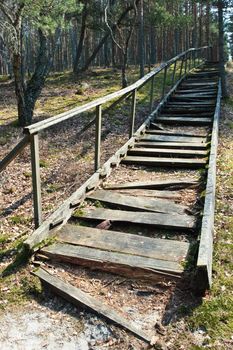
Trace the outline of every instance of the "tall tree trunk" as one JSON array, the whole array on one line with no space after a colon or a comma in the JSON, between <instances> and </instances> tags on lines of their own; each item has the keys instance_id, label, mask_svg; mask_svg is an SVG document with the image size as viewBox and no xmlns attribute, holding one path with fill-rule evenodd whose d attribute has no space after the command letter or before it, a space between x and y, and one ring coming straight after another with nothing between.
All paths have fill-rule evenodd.
<instances>
[{"instance_id":1,"label":"tall tree trunk","mask_svg":"<svg viewBox=\"0 0 233 350\"><path fill-rule=\"evenodd\" d=\"M40 29L38 30L39 38L39 49L34 74L28 82L26 88L24 87L24 83L20 74L21 70L21 58L16 56L14 57L13 66L14 71L17 101L18 108L19 126L25 126L31 124L34 110L35 104L40 94L43 87L50 68L50 60L48 56L47 39Z\"/></svg>"},{"instance_id":2,"label":"tall tree trunk","mask_svg":"<svg viewBox=\"0 0 233 350\"><path fill-rule=\"evenodd\" d=\"M74 60L73 69L74 74L78 75L80 63L80 59L82 54L84 43L85 38L86 34L86 23L88 14L87 7L87 1L85 1L84 7L82 13L82 18L81 27L80 36L77 48L76 55Z\"/></svg>"},{"instance_id":3,"label":"tall tree trunk","mask_svg":"<svg viewBox=\"0 0 233 350\"><path fill-rule=\"evenodd\" d=\"M138 35L139 43L138 47L139 49L139 55L140 73L140 78L144 76L145 55L144 44L144 12L143 10L144 0L140 0L139 5L139 37Z\"/></svg>"},{"instance_id":4,"label":"tall tree trunk","mask_svg":"<svg viewBox=\"0 0 233 350\"><path fill-rule=\"evenodd\" d=\"M91 63L96 57L102 47L111 34L109 30L108 33L107 31L101 40L100 40L98 45L96 46L91 55L87 58L85 63L81 69L79 70L84 71L86 71L89 67ZM112 32L114 32L117 27L121 25L122 21L124 20L127 15L129 11L131 11L134 7L135 6L131 5L124 10L116 22L116 23L113 24L111 28ZM136 0L135 3L138 4L140 0Z\"/></svg>"},{"instance_id":5,"label":"tall tree trunk","mask_svg":"<svg viewBox=\"0 0 233 350\"><path fill-rule=\"evenodd\" d=\"M223 12L224 4L223 0L218 0L218 12L219 32L219 65L220 73L222 84L222 94L223 98L229 97L228 96L226 83L225 64L224 45L224 27Z\"/></svg>"},{"instance_id":6,"label":"tall tree trunk","mask_svg":"<svg viewBox=\"0 0 233 350\"><path fill-rule=\"evenodd\" d=\"M26 119L24 114L25 106L25 89L24 82L22 76L22 71L21 67L22 63L22 59L20 53L20 52L13 54L12 61L13 71L15 83L15 91L17 102L18 117L19 125L24 127L27 123L27 119Z\"/></svg>"}]
</instances>

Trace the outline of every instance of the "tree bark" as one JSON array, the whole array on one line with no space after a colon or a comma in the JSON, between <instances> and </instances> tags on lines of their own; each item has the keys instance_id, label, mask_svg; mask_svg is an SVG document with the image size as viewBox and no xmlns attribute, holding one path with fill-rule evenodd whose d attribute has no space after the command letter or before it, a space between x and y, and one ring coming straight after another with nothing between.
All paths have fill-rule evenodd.
<instances>
[{"instance_id":1,"label":"tree bark","mask_svg":"<svg viewBox=\"0 0 233 350\"><path fill-rule=\"evenodd\" d=\"M37 59L36 65L34 73L31 78L28 82L26 89L22 79L21 72L21 59L20 55L14 55L13 60L13 65L15 80L15 89L17 100L19 125L24 127L25 126L31 124L34 110L35 104L40 94L45 82L47 76L49 72L50 64L50 60L48 56L47 43L47 38L40 29L38 31L40 44Z\"/></svg>"},{"instance_id":2,"label":"tree bark","mask_svg":"<svg viewBox=\"0 0 233 350\"><path fill-rule=\"evenodd\" d=\"M80 61L84 44L84 42L86 34L86 24L88 13L87 6L87 2L86 0L82 13L82 19L80 36L77 49L76 54L74 61L73 68L73 73L77 75L79 71Z\"/></svg>"},{"instance_id":3,"label":"tree bark","mask_svg":"<svg viewBox=\"0 0 233 350\"><path fill-rule=\"evenodd\" d=\"M227 99L228 95L226 83L225 63L224 46L224 28L223 13L224 3L222 0L218 0L218 13L219 33L219 66L221 79L222 85L222 97Z\"/></svg>"},{"instance_id":4,"label":"tree bark","mask_svg":"<svg viewBox=\"0 0 233 350\"><path fill-rule=\"evenodd\" d=\"M143 9L144 1L142 0L140 0L139 5L139 37L138 35L139 43L138 47L139 49L139 54L140 72L140 77L141 79L144 75L145 56L144 45L144 13Z\"/></svg>"}]
</instances>

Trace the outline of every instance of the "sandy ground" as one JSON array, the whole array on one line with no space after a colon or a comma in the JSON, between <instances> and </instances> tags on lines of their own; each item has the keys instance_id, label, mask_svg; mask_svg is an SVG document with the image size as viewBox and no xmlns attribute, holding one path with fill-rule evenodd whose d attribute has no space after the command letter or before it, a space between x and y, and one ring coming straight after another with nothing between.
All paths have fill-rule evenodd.
<instances>
[{"instance_id":1,"label":"sandy ground","mask_svg":"<svg viewBox=\"0 0 233 350\"><path fill-rule=\"evenodd\" d=\"M0 338L1 350L36 350L45 349L52 350L56 349L79 350L86 350L90 349L92 345L102 345L110 342L114 343L114 336L112 330L105 323L95 316L84 313L79 311L70 305L54 297L42 306L34 301L25 306L14 311L9 311L1 314ZM119 341L115 337L115 342Z\"/></svg>"}]
</instances>

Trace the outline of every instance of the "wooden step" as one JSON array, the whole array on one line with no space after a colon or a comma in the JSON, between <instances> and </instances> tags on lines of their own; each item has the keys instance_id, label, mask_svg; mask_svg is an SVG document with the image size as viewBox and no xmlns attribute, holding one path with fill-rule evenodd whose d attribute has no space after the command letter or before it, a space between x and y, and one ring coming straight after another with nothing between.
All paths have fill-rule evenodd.
<instances>
[{"instance_id":1,"label":"wooden step","mask_svg":"<svg viewBox=\"0 0 233 350\"><path fill-rule=\"evenodd\" d=\"M101 270L108 271L112 273L135 278L157 280L157 274L168 274L172 276L181 275L184 270L181 263L177 262L142 257L119 252L115 252L104 250L91 248L83 246L76 246L71 244L59 243L55 243L50 246L44 247L40 253L56 261L68 262L69 263L89 267L94 270Z\"/></svg>"},{"instance_id":2,"label":"wooden step","mask_svg":"<svg viewBox=\"0 0 233 350\"><path fill-rule=\"evenodd\" d=\"M165 109L159 116L168 118L173 117L180 117L197 118L209 118L214 116L214 112L210 113L193 113L195 114L189 113L179 113L179 114L170 110L167 114Z\"/></svg>"},{"instance_id":3,"label":"wooden step","mask_svg":"<svg viewBox=\"0 0 233 350\"><path fill-rule=\"evenodd\" d=\"M148 129L147 128L146 133L150 134L163 135L180 136L195 137L202 138L206 138L207 136L207 134L199 134L183 132L179 131L179 132L174 131L160 130Z\"/></svg>"},{"instance_id":4,"label":"wooden step","mask_svg":"<svg viewBox=\"0 0 233 350\"><path fill-rule=\"evenodd\" d=\"M198 168L203 167L205 166L207 161L204 159L200 159L194 158L190 159L184 158L173 158L165 157L167 158L157 157L150 157L130 156L126 156L122 161L123 164L145 165L150 166L162 167L183 168Z\"/></svg>"},{"instance_id":5,"label":"wooden step","mask_svg":"<svg viewBox=\"0 0 233 350\"><path fill-rule=\"evenodd\" d=\"M177 98L177 97L186 99L191 98L203 99L207 99L211 98L209 99L216 97L216 93L197 93L193 94L195 93L184 94L180 92L181 93L177 92L171 97L173 98Z\"/></svg>"},{"instance_id":6,"label":"wooden step","mask_svg":"<svg viewBox=\"0 0 233 350\"><path fill-rule=\"evenodd\" d=\"M177 204L171 201L163 199L155 199L142 197L138 196L139 197L135 197L128 195L121 194L110 190L96 190L90 195L88 195L87 199L96 200L101 202L110 204L112 206L116 207L120 207L124 209L144 211L154 212L161 213L169 213L171 214L176 213L183 214L188 208L182 205Z\"/></svg>"},{"instance_id":7,"label":"wooden step","mask_svg":"<svg viewBox=\"0 0 233 350\"><path fill-rule=\"evenodd\" d=\"M187 125L208 126L207 125L212 125L213 119L211 118L199 118L181 117L168 117L170 118L162 117L157 117L156 120L161 123L168 124Z\"/></svg>"},{"instance_id":8,"label":"wooden step","mask_svg":"<svg viewBox=\"0 0 233 350\"><path fill-rule=\"evenodd\" d=\"M152 148L159 148L168 149L166 148L173 149L181 149L200 150L206 150L207 146L207 144L205 143L194 143L176 142L178 143L172 142L150 142L146 141L144 142L139 140L139 141L134 144L134 148L140 148L138 147L147 148L145 147Z\"/></svg>"},{"instance_id":9,"label":"wooden step","mask_svg":"<svg viewBox=\"0 0 233 350\"><path fill-rule=\"evenodd\" d=\"M201 103L202 105L202 101L210 103L215 103L215 99L214 96L195 96L195 94L189 95L173 95L170 100L171 101L179 101L184 102L188 104L190 103L188 102L195 102L200 104Z\"/></svg>"},{"instance_id":10,"label":"wooden step","mask_svg":"<svg viewBox=\"0 0 233 350\"><path fill-rule=\"evenodd\" d=\"M109 220L113 222L125 222L137 224L149 225L166 229L183 229L181 230L196 229L196 220L194 216L183 214L182 215L178 214L170 215L172 214L145 212L131 211L115 210L103 208L98 208L94 209L83 209L81 214L79 210L74 216L81 219L96 220Z\"/></svg>"},{"instance_id":11,"label":"wooden step","mask_svg":"<svg viewBox=\"0 0 233 350\"><path fill-rule=\"evenodd\" d=\"M172 111L186 113L205 113L203 112L210 113L214 113L214 107L208 107L210 106L205 107L201 106L187 106L189 105L181 106L175 104L171 105L169 104L165 106L164 105L163 111L167 110Z\"/></svg>"},{"instance_id":12,"label":"wooden step","mask_svg":"<svg viewBox=\"0 0 233 350\"><path fill-rule=\"evenodd\" d=\"M175 149L151 148L136 148L129 150L126 155L133 156L146 156L146 157L150 156L154 157L155 156L173 156L186 158L199 157L207 157L208 153L207 151L191 150L179 150Z\"/></svg>"},{"instance_id":13,"label":"wooden step","mask_svg":"<svg viewBox=\"0 0 233 350\"><path fill-rule=\"evenodd\" d=\"M160 189L160 190L173 188L178 189L180 189L197 186L198 182L194 179L191 178L187 179L179 179L173 178L175 179L158 180L143 182L129 182L114 184L109 184L104 187L106 190L121 189Z\"/></svg>"},{"instance_id":14,"label":"wooden step","mask_svg":"<svg viewBox=\"0 0 233 350\"><path fill-rule=\"evenodd\" d=\"M190 108L194 106L194 107L198 106L199 107L210 107L214 108L216 104L216 102L215 101L211 102L207 101L195 102L197 101L189 102L175 101L174 102L170 101L165 105L170 105L175 106L173 105L186 107Z\"/></svg>"},{"instance_id":15,"label":"wooden step","mask_svg":"<svg viewBox=\"0 0 233 350\"><path fill-rule=\"evenodd\" d=\"M117 191L115 192L125 194L132 196L139 196L153 198L169 199L176 200L180 200L182 195L181 194L179 191L175 191L171 189L170 191L168 190L157 190L137 189L116 189L113 191Z\"/></svg>"},{"instance_id":16,"label":"wooden step","mask_svg":"<svg viewBox=\"0 0 233 350\"><path fill-rule=\"evenodd\" d=\"M218 84L217 82L200 82L202 81L198 82L195 82L186 80L186 81L181 84L181 87L191 88L196 87L194 88L201 87L199 88L203 87L206 87L211 86L217 88Z\"/></svg>"},{"instance_id":17,"label":"wooden step","mask_svg":"<svg viewBox=\"0 0 233 350\"><path fill-rule=\"evenodd\" d=\"M176 90L176 93L186 94L195 93L195 94L202 93L200 94L205 93L210 94L212 93L217 94L217 89L215 88L209 89L211 88L205 89L206 88L192 89L180 88Z\"/></svg>"},{"instance_id":18,"label":"wooden step","mask_svg":"<svg viewBox=\"0 0 233 350\"><path fill-rule=\"evenodd\" d=\"M118 252L134 256L140 256L146 258L156 259L168 261L180 262L184 260L187 256L189 248L189 243L173 240L153 238L127 233L109 230L102 230L90 227L70 225L72 224L67 224L58 231L56 238L57 241L74 245L104 250L105 251Z\"/></svg>"},{"instance_id":19,"label":"wooden step","mask_svg":"<svg viewBox=\"0 0 233 350\"><path fill-rule=\"evenodd\" d=\"M194 72L190 73L187 77L187 79L194 77L202 78L203 76L204 78L207 77L218 76L219 74L219 72L217 71L202 71L198 72Z\"/></svg>"},{"instance_id":20,"label":"wooden step","mask_svg":"<svg viewBox=\"0 0 233 350\"><path fill-rule=\"evenodd\" d=\"M163 135L152 135L146 134L139 140L144 141L158 141L163 142L161 141L168 142L178 142L197 143L205 143L206 141L206 137L200 137L182 136ZM156 121L161 120L162 117L158 117L157 116Z\"/></svg>"}]
</instances>

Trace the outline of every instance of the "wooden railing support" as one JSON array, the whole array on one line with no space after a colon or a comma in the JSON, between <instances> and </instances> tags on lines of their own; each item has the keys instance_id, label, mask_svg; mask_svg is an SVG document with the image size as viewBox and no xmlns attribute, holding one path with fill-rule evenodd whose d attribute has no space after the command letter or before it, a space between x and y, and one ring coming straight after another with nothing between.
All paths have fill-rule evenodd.
<instances>
[{"instance_id":1,"label":"wooden railing support","mask_svg":"<svg viewBox=\"0 0 233 350\"><path fill-rule=\"evenodd\" d=\"M149 112L151 113L153 108L153 104L154 92L154 75L151 80L151 84L150 97L150 101Z\"/></svg>"},{"instance_id":2,"label":"wooden railing support","mask_svg":"<svg viewBox=\"0 0 233 350\"><path fill-rule=\"evenodd\" d=\"M164 69L163 85L162 90L162 100L164 98L166 85L167 73L167 65Z\"/></svg>"},{"instance_id":3,"label":"wooden railing support","mask_svg":"<svg viewBox=\"0 0 233 350\"><path fill-rule=\"evenodd\" d=\"M173 70L172 79L172 87L174 85L175 77L176 73L177 61L175 61Z\"/></svg>"},{"instance_id":4,"label":"wooden railing support","mask_svg":"<svg viewBox=\"0 0 233 350\"><path fill-rule=\"evenodd\" d=\"M129 138L131 138L133 136L134 132L135 121L136 109L136 102L137 90L135 89L132 94L132 99L131 110L130 123Z\"/></svg>"},{"instance_id":5,"label":"wooden railing support","mask_svg":"<svg viewBox=\"0 0 233 350\"><path fill-rule=\"evenodd\" d=\"M34 219L35 227L37 228L41 225L42 221L42 212L41 191L41 187L40 172L39 151L39 141L38 134L33 134L35 135L31 135L30 139L31 151L31 157L32 179L33 193L34 215Z\"/></svg>"},{"instance_id":6,"label":"wooden railing support","mask_svg":"<svg viewBox=\"0 0 233 350\"><path fill-rule=\"evenodd\" d=\"M185 58L185 68L184 75L188 74L187 73L188 60L188 56L186 53Z\"/></svg>"},{"instance_id":7,"label":"wooden railing support","mask_svg":"<svg viewBox=\"0 0 233 350\"><path fill-rule=\"evenodd\" d=\"M102 114L102 106L100 105L99 104L96 108L96 120L95 145L95 171L97 171L100 167L101 148L101 132Z\"/></svg>"},{"instance_id":8,"label":"wooden railing support","mask_svg":"<svg viewBox=\"0 0 233 350\"><path fill-rule=\"evenodd\" d=\"M182 75L183 68L184 58L182 57L181 65L179 75L179 81L181 79Z\"/></svg>"}]
</instances>

